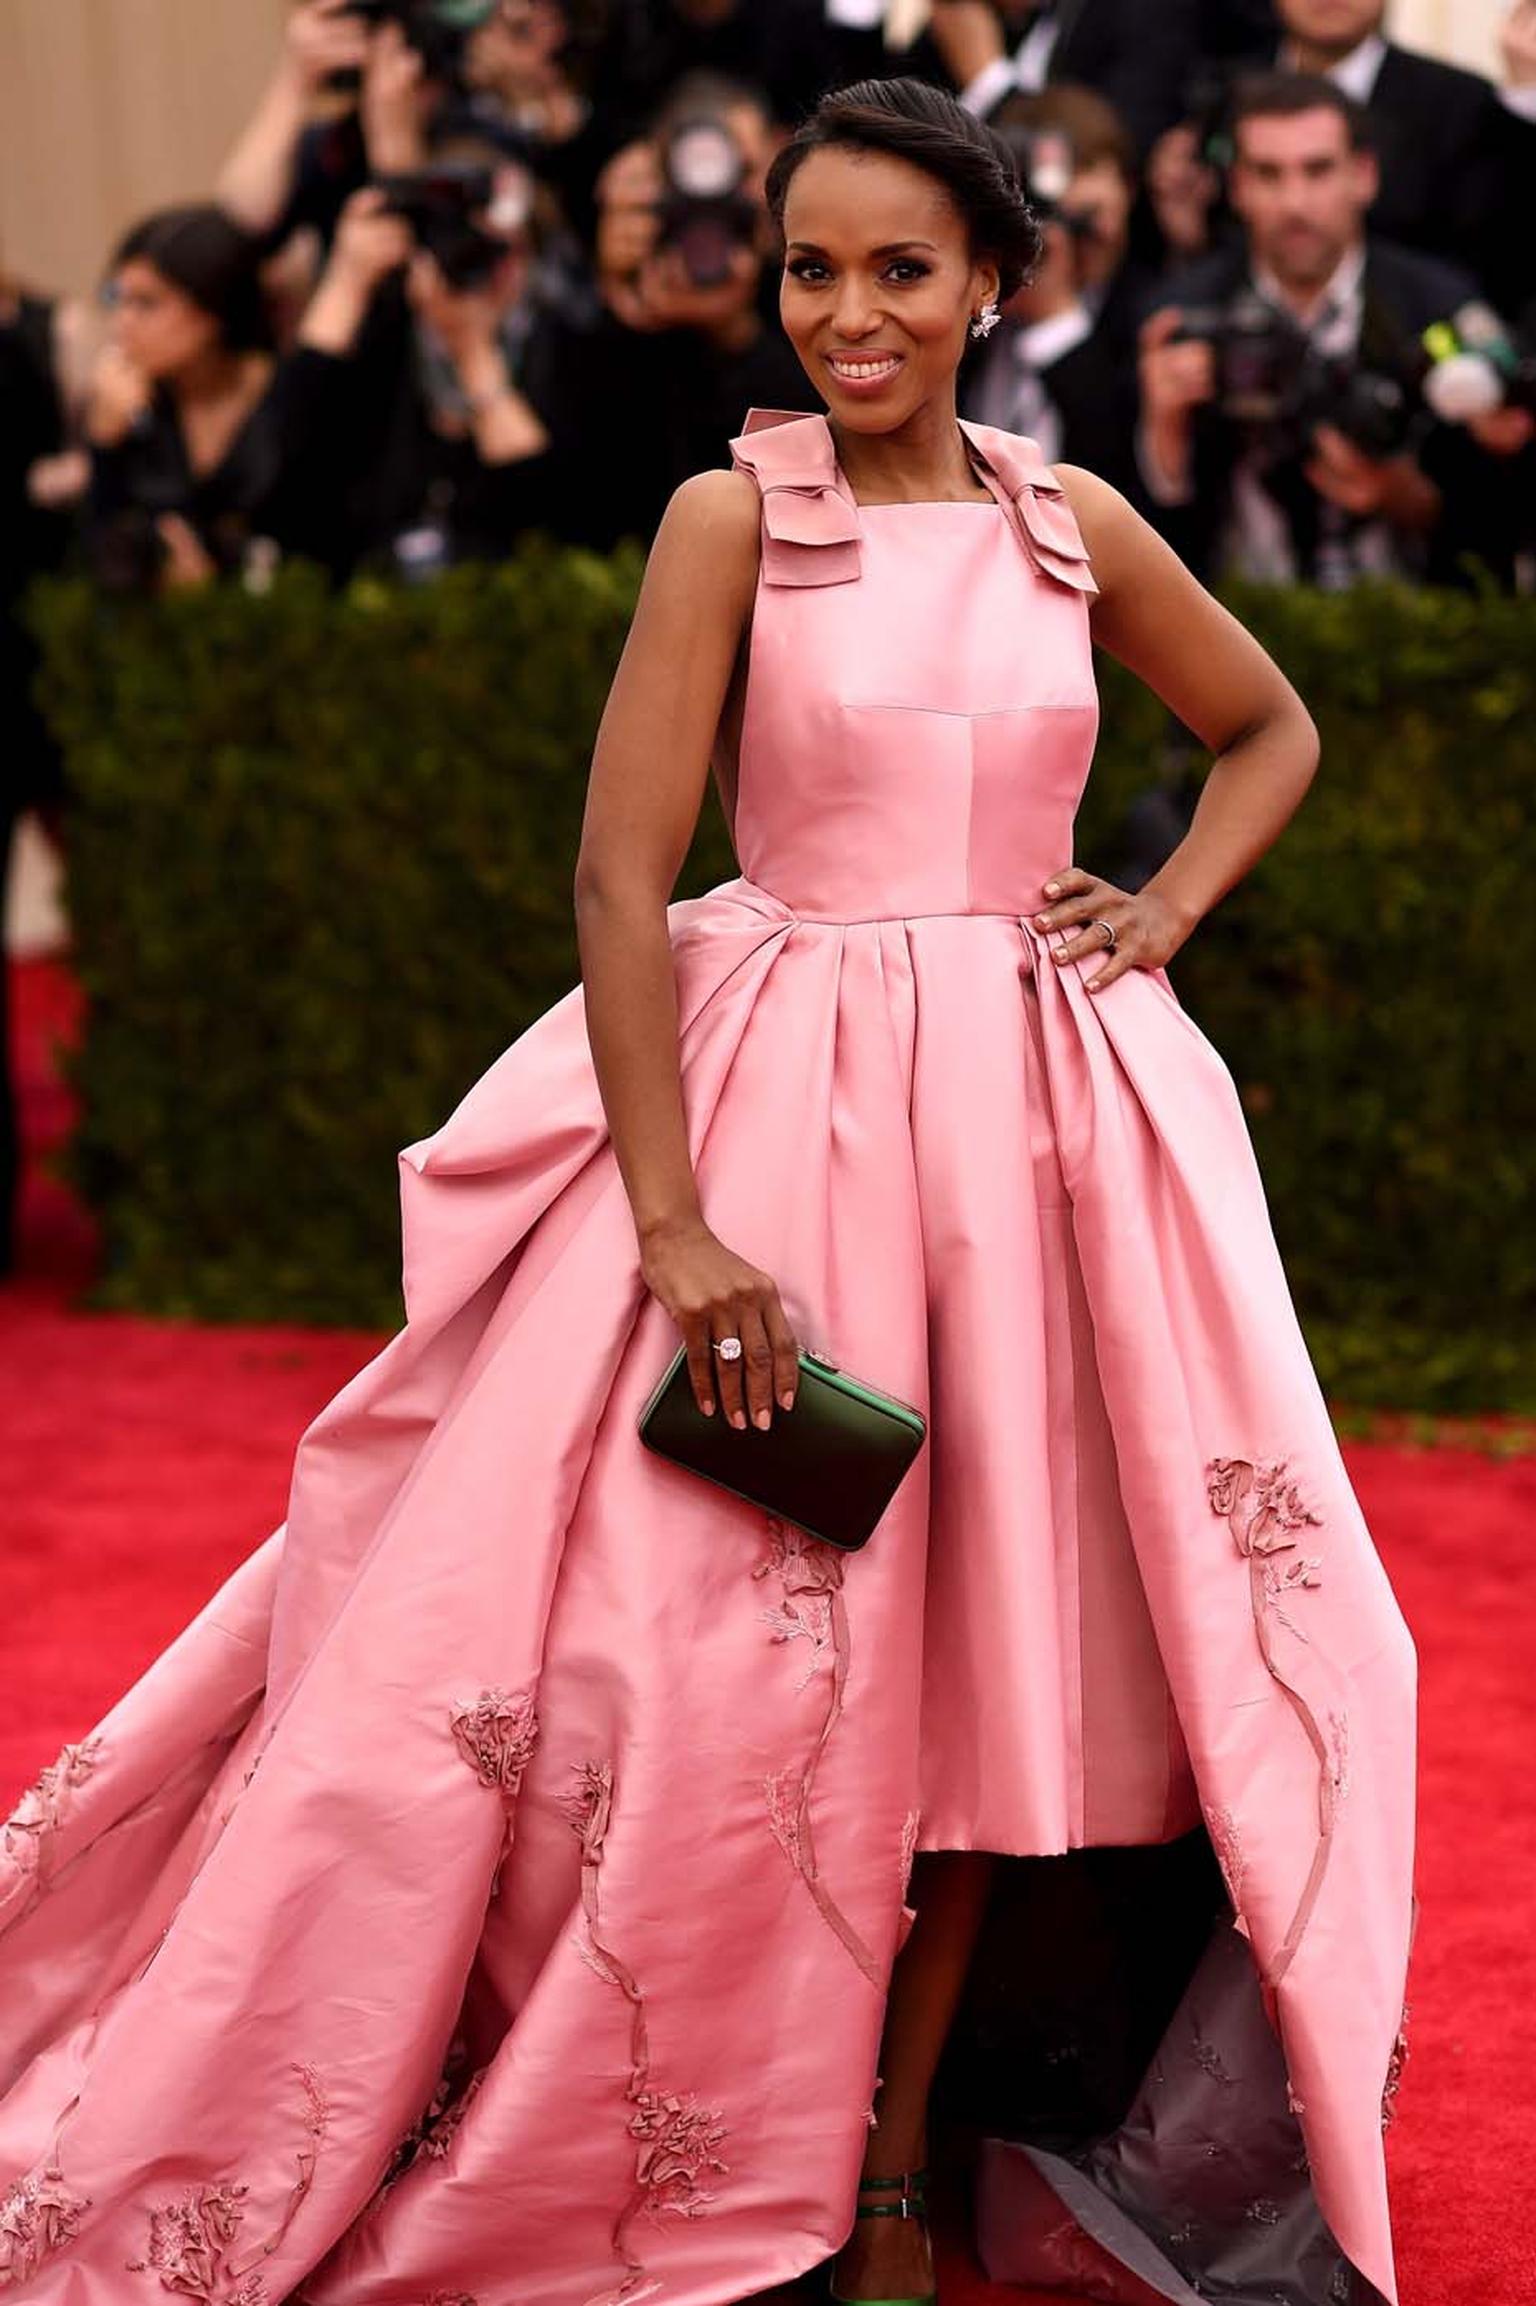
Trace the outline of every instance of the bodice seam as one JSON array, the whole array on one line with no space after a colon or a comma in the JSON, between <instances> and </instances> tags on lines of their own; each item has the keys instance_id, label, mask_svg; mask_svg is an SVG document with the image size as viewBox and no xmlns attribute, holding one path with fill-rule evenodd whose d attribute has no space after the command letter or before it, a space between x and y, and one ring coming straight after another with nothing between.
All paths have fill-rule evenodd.
<instances>
[{"instance_id":1,"label":"bodice seam","mask_svg":"<svg viewBox=\"0 0 1536 2306\"><path fill-rule=\"evenodd\" d=\"M842 707L853 710L878 710L973 720L1026 713L1078 712L1096 709L1099 699L1091 693L1080 699L1055 702L1026 701L1022 703L980 708L958 708L905 702L878 698L843 697L837 700Z\"/></svg>"}]
</instances>

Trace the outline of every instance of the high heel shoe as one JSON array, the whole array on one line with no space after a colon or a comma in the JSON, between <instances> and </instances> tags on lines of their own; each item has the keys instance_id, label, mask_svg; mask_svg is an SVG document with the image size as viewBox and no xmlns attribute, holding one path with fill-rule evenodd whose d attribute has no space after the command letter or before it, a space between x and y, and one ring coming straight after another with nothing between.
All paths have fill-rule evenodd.
<instances>
[{"instance_id":1,"label":"high heel shoe","mask_svg":"<svg viewBox=\"0 0 1536 2306\"><path fill-rule=\"evenodd\" d=\"M928 2173L925 2167L895 2176L859 2178L858 2192L900 2187L899 2201L884 2203L859 2203L855 2213L856 2218L925 2216L925 2183ZM849 2301L833 2285L829 2274L827 2285L828 2298L842 2306L938 2306L938 2292L933 2291L898 2299Z\"/></svg>"}]
</instances>

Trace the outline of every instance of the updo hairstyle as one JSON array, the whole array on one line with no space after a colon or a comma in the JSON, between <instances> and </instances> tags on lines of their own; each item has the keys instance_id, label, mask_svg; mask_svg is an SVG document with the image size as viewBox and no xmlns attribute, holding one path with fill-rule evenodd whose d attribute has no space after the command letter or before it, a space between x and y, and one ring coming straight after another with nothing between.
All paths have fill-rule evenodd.
<instances>
[{"instance_id":1,"label":"updo hairstyle","mask_svg":"<svg viewBox=\"0 0 1536 2306\"><path fill-rule=\"evenodd\" d=\"M787 188L810 153L825 148L853 148L892 155L921 169L945 187L966 225L973 258L992 260L1000 273L999 303L1006 303L1032 273L1042 248L1041 224L1024 191L1012 156L1003 140L945 91L912 77L864 80L826 93L773 160L765 179L766 203L782 238Z\"/></svg>"}]
</instances>

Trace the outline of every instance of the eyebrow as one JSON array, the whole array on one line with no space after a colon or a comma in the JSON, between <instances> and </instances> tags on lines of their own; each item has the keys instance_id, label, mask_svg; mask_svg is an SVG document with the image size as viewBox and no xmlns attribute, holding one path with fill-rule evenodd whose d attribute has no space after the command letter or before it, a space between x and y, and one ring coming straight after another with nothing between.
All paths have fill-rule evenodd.
<instances>
[{"instance_id":1,"label":"eyebrow","mask_svg":"<svg viewBox=\"0 0 1536 2306\"><path fill-rule=\"evenodd\" d=\"M919 248L936 251L936 244L922 239L909 239L879 246L868 252L876 257L896 254L908 249ZM790 248L818 254L827 253L820 245L813 242L797 239L788 244Z\"/></svg>"}]
</instances>

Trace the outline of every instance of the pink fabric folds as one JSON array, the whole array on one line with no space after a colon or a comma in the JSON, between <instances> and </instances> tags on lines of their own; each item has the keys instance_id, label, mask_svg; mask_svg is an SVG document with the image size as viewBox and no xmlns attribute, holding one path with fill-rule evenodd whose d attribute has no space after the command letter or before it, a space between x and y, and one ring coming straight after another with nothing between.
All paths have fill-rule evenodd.
<instances>
[{"instance_id":1,"label":"pink fabric folds","mask_svg":"<svg viewBox=\"0 0 1536 2306\"><path fill-rule=\"evenodd\" d=\"M973 428L995 503L857 506L820 420L762 413L735 449L763 484L765 528L735 809L739 876L670 910L685 1111L706 1217L776 1279L801 1338L927 1410L930 1438L868 1547L845 1559L653 1457L633 1428L676 1337L644 1286L575 989L520 1036L401 1167L407 1325L303 1436L285 1525L27 1798L5 1831L0 1980L0 2281L45 2306L111 2306L173 2294L220 2306L727 2305L812 2267L844 2238L869 2129L885 2000L917 1850L972 1846L1039 1854L1209 1832L1231 1896L1218 2038L1194 1983L1181 2106L1235 2041L1250 2081L1214 2096L1243 2265L1299 2306L1396 2299L1380 2124L1396 2071L1412 1904L1414 1649L1349 1486L1291 1305L1232 1077L1159 973L1132 972L1097 997L1032 924L1046 874L1065 862L1097 724L1082 542L1032 443ZM1091 2266L1171 2298L1238 2261L1230 2233L1168 2211L1187 2173L1154 2095L1123 2142L1075 2174L1040 2157L992 2157L985 2204L996 2249L1067 2284ZM1288 2170L1284 2215L1246 2171ZM1302 2273L1274 2253L1304 2228Z\"/></svg>"},{"instance_id":2,"label":"pink fabric folds","mask_svg":"<svg viewBox=\"0 0 1536 2306\"><path fill-rule=\"evenodd\" d=\"M737 465L752 471L762 493L762 581L772 585L821 585L855 580L859 573L859 526L857 511L835 465L826 428L782 412L751 410L743 437L733 445Z\"/></svg>"}]
</instances>

